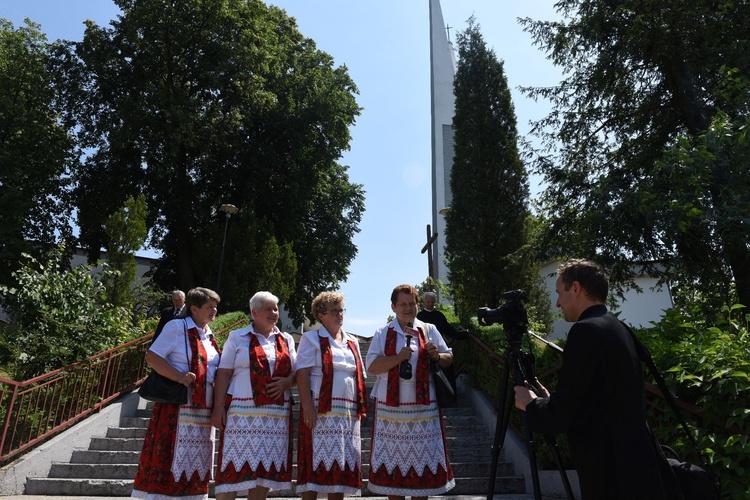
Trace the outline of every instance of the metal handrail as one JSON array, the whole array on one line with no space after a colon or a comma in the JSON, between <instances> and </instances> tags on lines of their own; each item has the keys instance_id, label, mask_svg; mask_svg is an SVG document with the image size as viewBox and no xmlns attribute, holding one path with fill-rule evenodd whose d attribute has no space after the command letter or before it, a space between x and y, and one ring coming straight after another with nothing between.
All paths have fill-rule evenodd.
<instances>
[{"instance_id":1,"label":"metal handrail","mask_svg":"<svg viewBox=\"0 0 750 500\"><path fill-rule=\"evenodd\" d=\"M0 377L0 420L2 427L0 438L0 465L4 465L13 459L102 409L121 396L135 390L145 379L149 370L144 358L154 334L149 334L90 357L85 360L22 382L18 382ZM226 327L222 331L233 329L247 321L242 319Z\"/></svg>"},{"instance_id":2,"label":"metal handrail","mask_svg":"<svg viewBox=\"0 0 750 500\"><path fill-rule=\"evenodd\" d=\"M135 389L145 378L148 369L145 357L152 333L65 367L22 382L0 378L0 409L2 421L2 434L0 438L0 463L5 463L68 428L91 414L95 413L120 396Z\"/></svg>"},{"instance_id":3,"label":"metal handrail","mask_svg":"<svg viewBox=\"0 0 750 500\"><path fill-rule=\"evenodd\" d=\"M478 386L492 401L496 409L499 408L500 381L504 359L502 356L476 336L470 335L467 340L455 341L451 344L457 362L461 364L460 369L467 372ZM664 411L657 403L666 399L661 391L649 383L645 383L645 387L649 406L660 412ZM701 407L676 398L678 406L696 420L705 422L705 410ZM750 435L747 430L742 429L736 425L728 425L721 419L715 418L708 423L715 428L726 429L735 434ZM560 370L561 364L537 376L543 385ZM464 359L469 362L461 363Z\"/></svg>"}]
</instances>

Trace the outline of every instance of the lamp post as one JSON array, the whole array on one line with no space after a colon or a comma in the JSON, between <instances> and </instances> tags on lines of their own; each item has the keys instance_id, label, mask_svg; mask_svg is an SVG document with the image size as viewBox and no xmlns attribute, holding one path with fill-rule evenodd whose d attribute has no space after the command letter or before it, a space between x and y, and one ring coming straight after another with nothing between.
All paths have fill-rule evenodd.
<instances>
[{"instance_id":1,"label":"lamp post","mask_svg":"<svg viewBox=\"0 0 750 500\"><path fill-rule=\"evenodd\" d=\"M215 290L217 294L219 293L222 269L223 265L224 254L226 239L228 224L231 215L238 213L238 208L231 204L222 204L219 210L225 213L225 223L222 246L221 250L219 266L217 276L217 280Z\"/></svg>"}]
</instances>

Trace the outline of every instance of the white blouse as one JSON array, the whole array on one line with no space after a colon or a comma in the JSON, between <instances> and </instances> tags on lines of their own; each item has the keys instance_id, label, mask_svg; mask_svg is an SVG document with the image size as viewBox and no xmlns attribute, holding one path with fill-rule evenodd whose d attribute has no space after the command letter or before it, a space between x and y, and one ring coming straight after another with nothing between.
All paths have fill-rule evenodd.
<instances>
[{"instance_id":1,"label":"white blouse","mask_svg":"<svg viewBox=\"0 0 750 500\"><path fill-rule=\"evenodd\" d=\"M250 335L255 335L264 351L269 363L270 369L273 375L276 360L275 345L277 335L282 335L287 342L293 371L297 370L297 356L294 339L291 335L276 328L267 338L263 335L254 331L252 325L241 329L232 331L224 345L219 368L233 370L232 378L227 392L235 397L252 397L252 389L250 379Z\"/></svg>"},{"instance_id":2,"label":"white blouse","mask_svg":"<svg viewBox=\"0 0 750 500\"><path fill-rule=\"evenodd\" d=\"M168 321L161 333L150 347L149 350L163 358L173 367L182 372L190 372L190 362L192 358L192 350L188 339L186 347L187 329L196 328L206 353L207 359L207 383L213 383L220 360L219 354L214 347L211 341L212 333L208 324L204 329L197 326L191 317Z\"/></svg>"},{"instance_id":3,"label":"white blouse","mask_svg":"<svg viewBox=\"0 0 750 500\"><path fill-rule=\"evenodd\" d=\"M354 340L358 353L359 347L357 339L345 332L341 343L337 343L327 330L323 326L318 330L305 332L300 342L299 349L297 356L297 369L312 367L311 376L322 376L322 363L320 351L320 339L318 333L322 337L328 337L331 349L331 356L333 364L334 373L341 372L352 374L356 373L356 363L355 354L349 349L348 340Z\"/></svg>"},{"instance_id":4,"label":"white blouse","mask_svg":"<svg viewBox=\"0 0 750 500\"><path fill-rule=\"evenodd\" d=\"M406 344L406 338L397 320L395 320L376 331L373 337L367 354L366 365L369 374L369 368L373 361L379 357L385 356L385 345L388 329L392 327L397 332L395 353L399 352ZM436 345L439 353L452 353L452 349L448 347L435 325L416 320L413 328L417 329L421 327L423 332L427 335L427 339ZM382 400L386 399L388 371L378 374L371 393L372 397ZM413 375L417 373L416 369L420 347L419 339L412 337L410 345L413 350L410 360ZM417 382L414 375L410 380L399 379L401 385L413 385ZM431 383L430 393L434 396L434 383L431 376Z\"/></svg>"}]
</instances>

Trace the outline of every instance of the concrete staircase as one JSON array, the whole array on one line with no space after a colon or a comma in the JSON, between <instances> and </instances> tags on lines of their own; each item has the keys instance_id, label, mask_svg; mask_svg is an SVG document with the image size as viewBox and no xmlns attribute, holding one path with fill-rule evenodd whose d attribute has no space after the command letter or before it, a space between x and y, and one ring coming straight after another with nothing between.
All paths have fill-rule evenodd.
<instances>
[{"instance_id":1,"label":"concrete staircase","mask_svg":"<svg viewBox=\"0 0 750 500\"><path fill-rule=\"evenodd\" d=\"M136 410L120 417L119 426L107 428L106 435L90 437L81 436L81 446L85 446L85 439L89 439L88 448L75 448L69 462L53 462L47 477L29 477L26 482L25 495L105 497L130 496L141 448L150 416L152 405L141 399ZM464 384L459 384L459 398L455 406L443 410L447 435L449 455L457 486L447 494L451 496L486 496L491 465L491 447L494 429L489 429L472 404ZM501 498L506 494L517 499L526 489L524 477L514 474L514 464L501 461L498 465L495 493ZM364 483L362 493L363 497L373 495L367 488L371 434L371 418L368 418L362 429L363 471ZM270 492L272 497L294 497L294 491ZM293 473L296 477L296 443L295 439L295 467ZM295 434L297 421L298 404L295 413ZM367 380L370 387L374 380ZM213 484L210 492L213 497Z\"/></svg>"}]
</instances>

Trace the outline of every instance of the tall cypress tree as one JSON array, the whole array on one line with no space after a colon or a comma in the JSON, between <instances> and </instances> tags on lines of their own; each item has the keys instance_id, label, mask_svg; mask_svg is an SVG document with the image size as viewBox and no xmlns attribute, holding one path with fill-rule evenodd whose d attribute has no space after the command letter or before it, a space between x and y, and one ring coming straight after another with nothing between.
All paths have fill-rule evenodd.
<instances>
[{"instance_id":1,"label":"tall cypress tree","mask_svg":"<svg viewBox=\"0 0 750 500\"><path fill-rule=\"evenodd\" d=\"M469 313L481 306L495 307L501 299L503 291L530 286L532 274L524 250L529 191L527 174L519 155L515 113L502 62L498 60L493 50L488 49L477 24L471 17L468 28L457 36L459 61L454 83L455 115L453 119L455 154L450 180L453 198L451 209L446 216L446 252L449 269L449 278L459 312Z\"/></svg>"}]
</instances>

